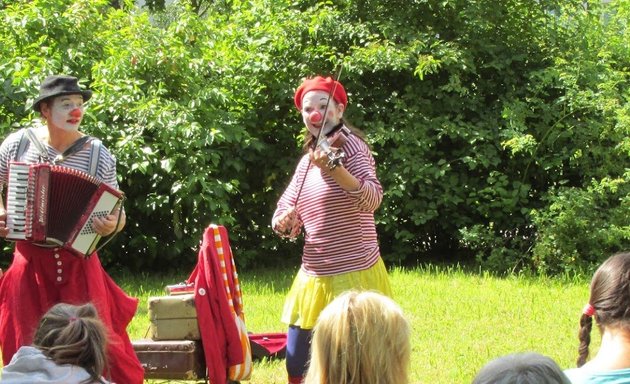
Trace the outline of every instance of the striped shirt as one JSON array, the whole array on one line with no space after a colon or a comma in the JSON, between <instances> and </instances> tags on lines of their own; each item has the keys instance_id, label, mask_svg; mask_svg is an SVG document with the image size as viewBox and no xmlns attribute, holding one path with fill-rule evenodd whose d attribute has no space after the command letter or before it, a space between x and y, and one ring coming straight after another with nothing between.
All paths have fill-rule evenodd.
<instances>
[{"instance_id":1,"label":"striped shirt","mask_svg":"<svg viewBox=\"0 0 630 384\"><path fill-rule=\"evenodd\" d=\"M376 263L380 256L374 218L374 212L381 204L383 193L381 185L376 175L374 160L366 143L360 138L351 134L342 149L345 153L344 166L361 183L357 191L345 191L328 175L319 168L309 164L308 154L302 157L289 185L280 198L271 224L275 226L278 218L288 209L294 206L300 185L304 182L296 208L299 218L303 224L305 235L305 242L302 259L302 268L305 273L316 276L327 276L368 269Z\"/></svg>"},{"instance_id":2,"label":"striped shirt","mask_svg":"<svg viewBox=\"0 0 630 384\"><path fill-rule=\"evenodd\" d=\"M9 163L15 160L23 130L20 130L9 135L4 141L0 147L0 186L3 187L8 183ZM113 187L118 189L118 183L116 177L116 161L113 155L103 146L101 146L96 176L100 180ZM66 158L60 165L83 171L89 173L89 164L91 153L91 144L86 144L82 149ZM39 163L39 153L35 144L29 143L27 149L18 160L22 162L31 163ZM44 143L47 150L49 158L53 159L60 153L48 144Z\"/></svg>"}]
</instances>

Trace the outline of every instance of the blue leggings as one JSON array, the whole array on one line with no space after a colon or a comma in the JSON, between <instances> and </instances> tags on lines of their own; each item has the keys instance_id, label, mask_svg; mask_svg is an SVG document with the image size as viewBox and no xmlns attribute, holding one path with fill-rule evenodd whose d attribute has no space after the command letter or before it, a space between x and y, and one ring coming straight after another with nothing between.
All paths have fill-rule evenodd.
<instances>
[{"instance_id":1,"label":"blue leggings","mask_svg":"<svg viewBox=\"0 0 630 384\"><path fill-rule=\"evenodd\" d=\"M289 326L287 337L286 356L286 364L287 372L289 377L299 378L304 377L307 369L309 360L311 343L311 330L303 329L296 326Z\"/></svg>"}]
</instances>

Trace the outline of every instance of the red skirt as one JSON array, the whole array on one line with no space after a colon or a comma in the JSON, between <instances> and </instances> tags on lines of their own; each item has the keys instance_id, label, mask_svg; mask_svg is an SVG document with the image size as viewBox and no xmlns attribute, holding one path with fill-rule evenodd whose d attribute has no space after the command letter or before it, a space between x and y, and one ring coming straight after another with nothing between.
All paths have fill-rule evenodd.
<instances>
[{"instance_id":1,"label":"red skirt","mask_svg":"<svg viewBox=\"0 0 630 384\"><path fill-rule=\"evenodd\" d=\"M109 371L103 374L117 384L139 384L143 382L144 371L134 351L126 330L137 309L138 300L125 294L104 270L97 255L84 259L76 256L60 248L43 248L24 242L16 242L13 263L0 279L0 343L4 365L8 364L12 357L20 346L30 345L39 321L43 314L54 305L61 302L77 305L92 302L97 309L100 317L109 331L109 345L108 349Z\"/></svg>"}]
</instances>

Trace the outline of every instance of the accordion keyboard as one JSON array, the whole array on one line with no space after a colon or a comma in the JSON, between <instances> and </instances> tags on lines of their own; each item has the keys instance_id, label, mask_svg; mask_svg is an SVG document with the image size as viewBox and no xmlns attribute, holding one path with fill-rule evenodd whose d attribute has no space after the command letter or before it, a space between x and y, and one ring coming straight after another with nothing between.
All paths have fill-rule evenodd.
<instances>
[{"instance_id":1,"label":"accordion keyboard","mask_svg":"<svg viewBox=\"0 0 630 384\"><path fill-rule=\"evenodd\" d=\"M7 227L10 231L6 238L18 240L25 239L27 230L26 225L27 203L29 175L29 165L14 163L11 167L7 189Z\"/></svg>"}]
</instances>

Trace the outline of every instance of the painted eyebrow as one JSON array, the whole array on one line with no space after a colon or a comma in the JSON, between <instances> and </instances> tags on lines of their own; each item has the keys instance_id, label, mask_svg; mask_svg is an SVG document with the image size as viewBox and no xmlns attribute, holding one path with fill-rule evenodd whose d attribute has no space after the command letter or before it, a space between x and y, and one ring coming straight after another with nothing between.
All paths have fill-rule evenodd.
<instances>
[{"instance_id":1,"label":"painted eyebrow","mask_svg":"<svg viewBox=\"0 0 630 384\"><path fill-rule=\"evenodd\" d=\"M72 100L74 95L68 96L61 96L59 100L62 101ZM83 101L83 97L79 95L77 95L81 100L82 101Z\"/></svg>"}]
</instances>

